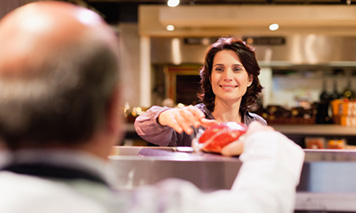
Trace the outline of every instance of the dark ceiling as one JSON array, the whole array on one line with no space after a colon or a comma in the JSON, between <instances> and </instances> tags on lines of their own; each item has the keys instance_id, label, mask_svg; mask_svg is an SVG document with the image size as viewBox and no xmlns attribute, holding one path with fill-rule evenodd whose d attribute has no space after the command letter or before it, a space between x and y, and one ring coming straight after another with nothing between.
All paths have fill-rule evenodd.
<instances>
[{"instance_id":1,"label":"dark ceiling","mask_svg":"<svg viewBox=\"0 0 356 213\"><path fill-rule=\"evenodd\" d=\"M167 0L62 0L65 1L70 2L78 4L85 5L89 8L94 9L102 15L106 21L112 24L116 24L122 22L137 22L138 9L139 5L162 5L167 4ZM180 0L180 5L205 5L218 4L223 5L223 4L246 5L351 5L355 4L356 0Z\"/></svg>"},{"instance_id":2,"label":"dark ceiling","mask_svg":"<svg viewBox=\"0 0 356 213\"><path fill-rule=\"evenodd\" d=\"M349 2L346 0L181 0L181 4L346 4ZM130 3L151 4L166 4L168 0L87 0L87 2L113 2Z\"/></svg>"}]
</instances>

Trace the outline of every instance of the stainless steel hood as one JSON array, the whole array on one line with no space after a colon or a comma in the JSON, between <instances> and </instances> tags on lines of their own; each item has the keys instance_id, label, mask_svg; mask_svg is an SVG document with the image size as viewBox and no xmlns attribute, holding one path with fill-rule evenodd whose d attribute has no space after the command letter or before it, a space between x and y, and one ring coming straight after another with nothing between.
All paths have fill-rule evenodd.
<instances>
[{"instance_id":1,"label":"stainless steel hood","mask_svg":"<svg viewBox=\"0 0 356 213\"><path fill-rule=\"evenodd\" d=\"M256 37L243 36L242 38L250 42L255 49L257 58L261 66L309 65L341 66L356 67L356 37L352 36L335 36L311 34L280 36L272 37L268 36ZM199 64L203 63L205 53L210 43L216 40L216 38L196 38L179 37L175 38L167 37L151 37L151 62L154 64L188 64L190 63Z\"/></svg>"}]
</instances>

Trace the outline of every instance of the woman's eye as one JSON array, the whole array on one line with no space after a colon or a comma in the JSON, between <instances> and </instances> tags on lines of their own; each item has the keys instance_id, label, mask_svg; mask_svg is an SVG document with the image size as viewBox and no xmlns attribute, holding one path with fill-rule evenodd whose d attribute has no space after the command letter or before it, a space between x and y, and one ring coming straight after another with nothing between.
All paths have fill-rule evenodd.
<instances>
[{"instance_id":1,"label":"woman's eye","mask_svg":"<svg viewBox=\"0 0 356 213\"><path fill-rule=\"evenodd\" d=\"M220 72L224 70L222 67L216 67L215 70Z\"/></svg>"},{"instance_id":2,"label":"woman's eye","mask_svg":"<svg viewBox=\"0 0 356 213\"><path fill-rule=\"evenodd\" d=\"M233 71L238 72L238 71L242 71L244 69L241 67L235 67L234 66Z\"/></svg>"}]
</instances>

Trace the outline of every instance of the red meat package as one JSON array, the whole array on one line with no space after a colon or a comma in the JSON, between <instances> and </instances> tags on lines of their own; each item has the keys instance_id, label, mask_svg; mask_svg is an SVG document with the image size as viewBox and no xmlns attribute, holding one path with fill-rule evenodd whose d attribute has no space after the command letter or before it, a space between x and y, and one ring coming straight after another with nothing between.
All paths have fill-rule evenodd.
<instances>
[{"instance_id":1,"label":"red meat package","mask_svg":"<svg viewBox=\"0 0 356 213\"><path fill-rule=\"evenodd\" d=\"M210 152L221 153L222 148L232 142L237 141L240 137L241 136L246 133L247 129L246 125L235 122L225 122L227 123L223 123L206 128L206 129L202 135L195 142L195 148L206 152Z\"/></svg>"}]
</instances>

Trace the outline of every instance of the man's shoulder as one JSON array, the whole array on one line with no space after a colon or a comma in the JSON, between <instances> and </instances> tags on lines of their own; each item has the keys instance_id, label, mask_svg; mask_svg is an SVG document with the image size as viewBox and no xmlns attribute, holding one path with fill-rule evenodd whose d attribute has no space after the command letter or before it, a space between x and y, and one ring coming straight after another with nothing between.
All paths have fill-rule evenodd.
<instances>
[{"instance_id":1,"label":"man's shoulder","mask_svg":"<svg viewBox=\"0 0 356 213\"><path fill-rule=\"evenodd\" d=\"M4 212L1 210L10 210L14 209L14 212L33 212L51 212L51 209L64 210L61 212L84 212L91 209L98 209L102 208L100 203L93 201L93 200L90 194L85 193L85 190L80 190L81 187L91 188L80 183L78 187L73 187L73 185L78 185L78 183L73 182L71 183L62 181L47 179L26 175L21 175L5 171L0 171L0 201L0 212ZM22 206L17 206L19 202ZM23 203L19 200L25 201Z\"/></svg>"}]
</instances>

